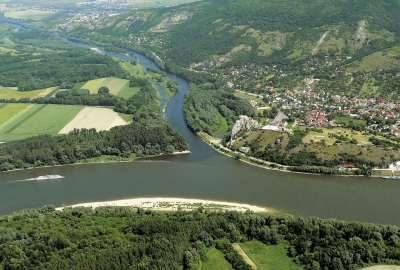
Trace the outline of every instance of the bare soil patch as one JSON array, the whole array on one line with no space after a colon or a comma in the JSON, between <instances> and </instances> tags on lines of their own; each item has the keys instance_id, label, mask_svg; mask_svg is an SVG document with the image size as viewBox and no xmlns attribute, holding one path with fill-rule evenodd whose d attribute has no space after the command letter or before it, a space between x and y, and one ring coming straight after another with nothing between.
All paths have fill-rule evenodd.
<instances>
[{"instance_id":1,"label":"bare soil patch","mask_svg":"<svg viewBox=\"0 0 400 270\"><path fill-rule=\"evenodd\" d=\"M94 128L98 131L103 130L108 130L114 126L125 125L128 123L121 118L118 114L110 109L106 108L101 108L85 107L81 112L58 133L60 134L64 134L68 133L74 129L78 129L87 128L87 129Z\"/></svg>"}]
</instances>

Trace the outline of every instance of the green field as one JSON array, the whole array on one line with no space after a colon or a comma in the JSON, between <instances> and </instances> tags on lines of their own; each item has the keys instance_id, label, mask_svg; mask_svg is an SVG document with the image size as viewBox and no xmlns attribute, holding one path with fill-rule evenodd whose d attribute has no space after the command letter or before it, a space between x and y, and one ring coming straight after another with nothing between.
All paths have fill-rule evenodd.
<instances>
[{"instance_id":1,"label":"green field","mask_svg":"<svg viewBox=\"0 0 400 270\"><path fill-rule=\"evenodd\" d=\"M12 117L16 115L21 111L25 109L30 105L28 104L10 104L2 103L0 106L0 129L3 123L4 123ZM0 130L1 132L1 128Z\"/></svg>"},{"instance_id":2,"label":"green field","mask_svg":"<svg viewBox=\"0 0 400 270\"><path fill-rule=\"evenodd\" d=\"M41 105L19 104L8 104L7 106L3 107L0 111L1 120L0 129L0 134L5 134L17 124L24 120L27 117L36 111ZM1 138L0 141L2 141Z\"/></svg>"},{"instance_id":3,"label":"green field","mask_svg":"<svg viewBox=\"0 0 400 270\"><path fill-rule=\"evenodd\" d=\"M233 269L230 263L229 263L225 260L224 255L221 251L215 248L211 248L207 254L207 258L208 260L202 264L201 270L229 270Z\"/></svg>"},{"instance_id":4,"label":"green field","mask_svg":"<svg viewBox=\"0 0 400 270\"><path fill-rule=\"evenodd\" d=\"M125 62L120 62L120 65L132 75L138 77L149 77L148 73L146 72L144 67L139 62L135 65L131 64L130 62L124 61Z\"/></svg>"},{"instance_id":5,"label":"green field","mask_svg":"<svg viewBox=\"0 0 400 270\"><path fill-rule=\"evenodd\" d=\"M22 10L24 9L21 10L5 12L4 11L4 16L7 17L19 19L24 19L41 20L55 14L55 12L43 10L38 10L32 9Z\"/></svg>"},{"instance_id":6,"label":"green field","mask_svg":"<svg viewBox=\"0 0 400 270\"><path fill-rule=\"evenodd\" d=\"M135 2L134 6L138 8L154 8L165 7L174 6L195 2L200 0L165 0L163 1L151 1Z\"/></svg>"},{"instance_id":7,"label":"green field","mask_svg":"<svg viewBox=\"0 0 400 270\"><path fill-rule=\"evenodd\" d=\"M239 244L243 250L251 259L257 266L261 270L273 270L278 269L293 270L302 269L302 267L294 263L287 255L286 244L282 243L275 245L266 245L258 241L252 241L248 242Z\"/></svg>"},{"instance_id":8,"label":"green field","mask_svg":"<svg viewBox=\"0 0 400 270\"><path fill-rule=\"evenodd\" d=\"M213 137L214 135L215 137L219 135L224 134L228 131L228 124L225 118L219 113L218 112L221 124L219 128L213 133Z\"/></svg>"},{"instance_id":9,"label":"green field","mask_svg":"<svg viewBox=\"0 0 400 270\"><path fill-rule=\"evenodd\" d=\"M112 77L110 78L103 78L89 81L80 88L84 89L88 89L93 95L93 93L97 93L99 88L102 87L108 87L110 91L110 95L111 94L127 99L136 94L139 90L139 88L135 87L136 88L129 87L129 80L121 79Z\"/></svg>"},{"instance_id":10,"label":"green field","mask_svg":"<svg viewBox=\"0 0 400 270\"><path fill-rule=\"evenodd\" d=\"M16 104L7 104L6 106L0 109L0 141L5 142L29 137L41 134L56 134L82 110L83 106L72 106L50 105Z\"/></svg>"},{"instance_id":11,"label":"green field","mask_svg":"<svg viewBox=\"0 0 400 270\"><path fill-rule=\"evenodd\" d=\"M0 88L0 99L11 99L13 98L17 100L23 98L28 98L32 99L38 97L46 95L46 93L50 91L51 92L54 88L49 89L44 89L29 91L21 92L14 89L9 88L5 87L1 87L3 88Z\"/></svg>"}]
</instances>

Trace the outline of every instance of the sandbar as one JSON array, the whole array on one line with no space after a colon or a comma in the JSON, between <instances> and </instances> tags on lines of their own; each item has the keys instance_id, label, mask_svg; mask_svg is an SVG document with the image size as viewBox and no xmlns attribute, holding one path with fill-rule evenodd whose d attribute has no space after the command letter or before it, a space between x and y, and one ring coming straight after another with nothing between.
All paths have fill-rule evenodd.
<instances>
[{"instance_id":1,"label":"sandbar","mask_svg":"<svg viewBox=\"0 0 400 270\"><path fill-rule=\"evenodd\" d=\"M201 206L205 209L212 210L232 210L237 211L244 212L248 210L255 212L267 212L269 213L278 212L271 209L263 207L253 205L227 202L206 200L198 199L176 198L157 197L153 198L137 198L120 200L100 202L94 202L84 203L60 207L56 208L56 210L61 210L66 207L90 207L94 208L102 206L128 206L137 208L141 208L154 210L175 211L179 209L186 210L194 210Z\"/></svg>"}]
</instances>

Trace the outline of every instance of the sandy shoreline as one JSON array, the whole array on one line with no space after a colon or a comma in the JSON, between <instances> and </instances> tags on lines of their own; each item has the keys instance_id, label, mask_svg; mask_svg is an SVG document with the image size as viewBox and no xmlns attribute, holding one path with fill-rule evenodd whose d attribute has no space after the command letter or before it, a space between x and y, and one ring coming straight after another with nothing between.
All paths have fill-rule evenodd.
<instances>
[{"instance_id":1,"label":"sandy shoreline","mask_svg":"<svg viewBox=\"0 0 400 270\"><path fill-rule=\"evenodd\" d=\"M57 210L61 210L66 207L79 207L79 206L95 208L101 206L123 206L138 207L146 209L156 210L173 211L180 209L185 210L194 210L201 206L205 209L214 210L232 210L244 212L248 210L255 212L265 212L272 213L277 211L263 207L253 205L237 203L226 202L197 199L178 198L158 197L153 198L136 198L120 200L99 202L91 202L65 206L56 208Z\"/></svg>"}]
</instances>

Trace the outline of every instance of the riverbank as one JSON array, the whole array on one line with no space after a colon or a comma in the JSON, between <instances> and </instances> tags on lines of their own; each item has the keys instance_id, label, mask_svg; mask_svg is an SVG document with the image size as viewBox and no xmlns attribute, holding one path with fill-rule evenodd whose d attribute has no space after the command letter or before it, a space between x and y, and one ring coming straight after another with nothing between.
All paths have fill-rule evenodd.
<instances>
[{"instance_id":1,"label":"riverbank","mask_svg":"<svg viewBox=\"0 0 400 270\"><path fill-rule=\"evenodd\" d=\"M184 150L186 151L175 152L168 154L164 154L148 156L123 159L105 159L105 160L100 157L94 159L82 161L71 164L64 164L50 165L35 167L21 168L10 170L4 171L0 171L0 173L4 173L17 171L26 170L45 168L57 167L68 166L80 165L91 164L97 164L116 163L137 162L171 162L167 160L147 160L147 159L155 157L165 156L172 155L179 155L190 154L192 153L188 150ZM114 156L108 156L110 157L114 157L118 158L120 157Z\"/></svg>"},{"instance_id":2,"label":"riverbank","mask_svg":"<svg viewBox=\"0 0 400 270\"><path fill-rule=\"evenodd\" d=\"M277 213L279 212L272 209L246 204L226 202L198 199L176 198L154 197L156 198L137 198L111 201L83 203L55 208L60 211L66 207L90 207L94 208L104 206L127 206L131 207L162 211L176 211L180 209L183 210L195 210L202 206L206 210L218 211L220 210L237 211L244 212L249 210L254 212Z\"/></svg>"},{"instance_id":3,"label":"riverbank","mask_svg":"<svg viewBox=\"0 0 400 270\"><path fill-rule=\"evenodd\" d=\"M253 166L259 167L264 169L290 173L300 174L319 175L343 176L346 177L362 177L366 175L338 174L321 174L305 172L301 172L288 170L289 166L284 165L266 161L252 157L249 157L242 153L235 151L223 146L221 143L221 139L215 138L211 136L204 132L198 132L197 134L204 142L210 146L219 153L229 157L235 158L235 159L246 163ZM370 177L380 177L383 175L371 175ZM380 171L384 171L384 169L380 169Z\"/></svg>"}]
</instances>

